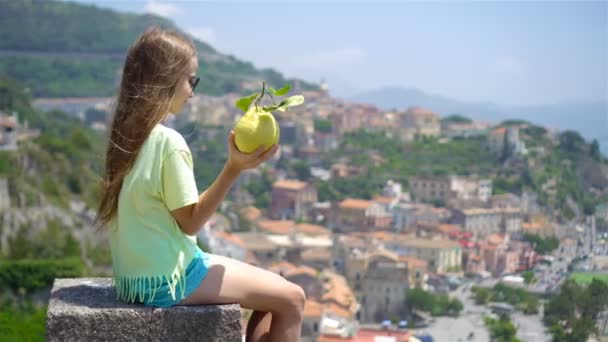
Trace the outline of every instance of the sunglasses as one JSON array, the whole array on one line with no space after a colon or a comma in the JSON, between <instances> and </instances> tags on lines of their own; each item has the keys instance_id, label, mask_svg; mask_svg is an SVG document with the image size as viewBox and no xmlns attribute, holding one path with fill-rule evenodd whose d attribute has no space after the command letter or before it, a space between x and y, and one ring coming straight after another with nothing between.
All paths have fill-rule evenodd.
<instances>
[{"instance_id":1,"label":"sunglasses","mask_svg":"<svg viewBox=\"0 0 608 342\"><path fill-rule=\"evenodd\" d=\"M193 93L200 80L200 77L196 76L189 76L188 81L191 87Z\"/></svg>"}]
</instances>

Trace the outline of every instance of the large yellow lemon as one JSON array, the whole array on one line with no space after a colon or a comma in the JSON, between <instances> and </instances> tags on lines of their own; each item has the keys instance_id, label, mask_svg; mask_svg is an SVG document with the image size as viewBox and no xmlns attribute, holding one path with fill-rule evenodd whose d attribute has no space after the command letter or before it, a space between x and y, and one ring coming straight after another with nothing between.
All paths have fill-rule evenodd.
<instances>
[{"instance_id":1,"label":"large yellow lemon","mask_svg":"<svg viewBox=\"0 0 608 342\"><path fill-rule=\"evenodd\" d=\"M238 149L244 153L250 153L254 151L262 145L269 149L273 145L278 143L280 135L279 127L275 119L271 113L252 106L239 120L235 127L235 142Z\"/></svg>"}]
</instances>

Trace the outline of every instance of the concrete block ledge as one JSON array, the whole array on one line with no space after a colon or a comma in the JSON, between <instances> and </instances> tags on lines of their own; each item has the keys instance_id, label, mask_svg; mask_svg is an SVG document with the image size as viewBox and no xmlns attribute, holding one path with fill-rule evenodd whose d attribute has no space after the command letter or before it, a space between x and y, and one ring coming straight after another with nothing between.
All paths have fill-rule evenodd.
<instances>
[{"instance_id":1,"label":"concrete block ledge","mask_svg":"<svg viewBox=\"0 0 608 342\"><path fill-rule=\"evenodd\" d=\"M242 342L240 306L236 304L195 306L178 306L166 309L149 308L142 305L126 304L118 301L112 288L110 278L68 278L64 279L55 279L49 301L46 325L46 341L197 341Z\"/></svg>"}]
</instances>

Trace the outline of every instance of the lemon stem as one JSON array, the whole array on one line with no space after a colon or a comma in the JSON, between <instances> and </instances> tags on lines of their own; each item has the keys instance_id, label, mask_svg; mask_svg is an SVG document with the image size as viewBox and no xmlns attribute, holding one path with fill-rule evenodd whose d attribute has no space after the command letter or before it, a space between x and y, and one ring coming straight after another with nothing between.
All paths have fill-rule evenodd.
<instances>
[{"instance_id":1,"label":"lemon stem","mask_svg":"<svg viewBox=\"0 0 608 342\"><path fill-rule=\"evenodd\" d=\"M256 110L259 110L258 107L259 104L263 97L264 97L265 93L265 81L263 81L263 86L262 91L260 95L256 100L255 102Z\"/></svg>"}]
</instances>

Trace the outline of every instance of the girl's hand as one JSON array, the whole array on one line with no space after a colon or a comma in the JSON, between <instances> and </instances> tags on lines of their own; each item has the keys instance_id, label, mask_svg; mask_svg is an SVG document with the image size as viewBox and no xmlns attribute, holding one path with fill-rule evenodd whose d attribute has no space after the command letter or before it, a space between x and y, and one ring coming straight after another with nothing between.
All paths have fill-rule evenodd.
<instances>
[{"instance_id":1,"label":"girl's hand","mask_svg":"<svg viewBox=\"0 0 608 342\"><path fill-rule=\"evenodd\" d=\"M249 153L243 153L238 150L235 143L235 133L232 129L228 137L228 144L229 152L227 166L231 169L240 173L242 171L255 168L259 165L268 160L277 152L279 148L277 144L267 149L263 145L253 152Z\"/></svg>"}]
</instances>

